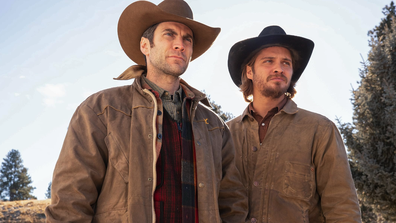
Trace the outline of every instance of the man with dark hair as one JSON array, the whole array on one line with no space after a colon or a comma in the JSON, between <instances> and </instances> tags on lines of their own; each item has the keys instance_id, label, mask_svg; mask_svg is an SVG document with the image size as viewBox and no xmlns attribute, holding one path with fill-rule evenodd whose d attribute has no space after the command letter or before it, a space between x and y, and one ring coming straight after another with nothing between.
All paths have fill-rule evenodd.
<instances>
[{"instance_id":1,"label":"man with dark hair","mask_svg":"<svg viewBox=\"0 0 396 223\"><path fill-rule=\"evenodd\" d=\"M116 79L123 80L135 78L133 85L104 90L91 96L79 106L72 118L53 176L51 205L46 209L47 222L131 222L135 223L218 222L244 222L247 215L247 197L234 161L235 150L229 129L221 119L212 111L205 95L190 86L180 78L187 68L190 61L202 55L211 45L216 38L220 30L194 21L191 10L187 3L181 0L165 0L157 6L147 1L137 1L128 6L121 15L118 26L118 35L123 50L137 65L130 67Z\"/></svg>"},{"instance_id":2,"label":"man with dark hair","mask_svg":"<svg viewBox=\"0 0 396 223\"><path fill-rule=\"evenodd\" d=\"M241 173L243 182L248 194L249 202L248 222L256 223L279 222L295 223L312 222L361 222L359 206L355 189L342 139L334 123L323 116L298 108L292 99L296 92L294 87L308 63L315 44L310 39L289 35L279 26L269 26L264 29L258 37L247 39L234 44L229 53L228 66L231 77L235 84L240 87L246 101L250 103L242 115L228 122L236 148L236 164Z\"/></svg>"}]
</instances>

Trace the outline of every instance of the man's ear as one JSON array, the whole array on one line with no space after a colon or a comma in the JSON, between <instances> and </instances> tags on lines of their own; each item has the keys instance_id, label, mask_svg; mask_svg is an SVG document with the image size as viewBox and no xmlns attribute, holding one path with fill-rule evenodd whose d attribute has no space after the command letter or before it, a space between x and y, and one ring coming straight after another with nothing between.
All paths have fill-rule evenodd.
<instances>
[{"instance_id":1,"label":"man's ear","mask_svg":"<svg viewBox=\"0 0 396 223\"><path fill-rule=\"evenodd\" d=\"M247 78L253 80L253 71L251 66L246 65L246 72Z\"/></svg>"},{"instance_id":2,"label":"man's ear","mask_svg":"<svg viewBox=\"0 0 396 223\"><path fill-rule=\"evenodd\" d=\"M143 54L147 57L149 55L150 51L150 43L148 39L144 37L141 37L140 45L140 49Z\"/></svg>"}]
</instances>

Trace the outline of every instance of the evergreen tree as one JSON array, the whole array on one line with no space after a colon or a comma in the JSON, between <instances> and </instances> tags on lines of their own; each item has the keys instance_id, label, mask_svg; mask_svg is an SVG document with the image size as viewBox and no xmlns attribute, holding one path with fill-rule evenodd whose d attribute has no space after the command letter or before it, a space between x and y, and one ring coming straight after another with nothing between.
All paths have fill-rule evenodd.
<instances>
[{"instance_id":1,"label":"evergreen tree","mask_svg":"<svg viewBox=\"0 0 396 223\"><path fill-rule=\"evenodd\" d=\"M223 120L225 122L234 118L233 114L228 112L223 112L221 109L221 105L216 104L215 101L211 100L210 95L206 95L212 107L212 111L213 111L220 116ZM206 92L204 91L203 91L204 93Z\"/></svg>"},{"instance_id":2,"label":"evergreen tree","mask_svg":"<svg viewBox=\"0 0 396 223\"><path fill-rule=\"evenodd\" d=\"M368 32L368 36L372 38L371 39L378 41L384 41L385 35L385 27L390 27L394 17L396 16L396 8L393 1L391 1L390 5L384 7L382 12L385 16L385 18L381 19L381 20L380 24L373 29ZM392 32L392 30L389 31Z\"/></svg>"},{"instance_id":3,"label":"evergreen tree","mask_svg":"<svg viewBox=\"0 0 396 223\"><path fill-rule=\"evenodd\" d=\"M35 188L29 184L33 183L27 172L27 168L23 166L21 157L19 151L12 149L6 156L3 160L1 167L0 174L0 193L1 191L0 197L4 200L8 199L11 201L17 200L36 199L31 193Z\"/></svg>"},{"instance_id":4,"label":"evergreen tree","mask_svg":"<svg viewBox=\"0 0 396 223\"><path fill-rule=\"evenodd\" d=\"M48 199L52 198L51 197L51 190L52 182L49 183L46 193L45 192L45 197Z\"/></svg>"},{"instance_id":5,"label":"evergreen tree","mask_svg":"<svg viewBox=\"0 0 396 223\"><path fill-rule=\"evenodd\" d=\"M362 67L360 70L361 81L357 82L360 86L352 91L353 95L351 100L354 108L353 123L348 123L340 124L340 130L343 136L349 152L349 157L351 169L358 195L365 207L362 211L372 209L378 218L382 217L389 221L396 221L396 110L396 31L396 22L394 17L389 19L390 26L384 24L384 28L378 39L373 37L370 43L371 49L368 56L368 61L362 63ZM395 8L392 1L390 8Z\"/></svg>"}]
</instances>

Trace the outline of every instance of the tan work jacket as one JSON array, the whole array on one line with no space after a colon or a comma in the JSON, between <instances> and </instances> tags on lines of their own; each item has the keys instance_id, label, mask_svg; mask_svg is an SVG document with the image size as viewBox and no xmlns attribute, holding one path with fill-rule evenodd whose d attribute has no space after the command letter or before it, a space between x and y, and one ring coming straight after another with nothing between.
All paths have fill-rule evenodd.
<instances>
[{"instance_id":1,"label":"tan work jacket","mask_svg":"<svg viewBox=\"0 0 396 223\"><path fill-rule=\"evenodd\" d=\"M54 171L52 186L52 199L51 204L46 210L47 222L93 222L114 223L121 222L144 223L155 222L155 215L153 203L153 195L156 184L156 161L160 151L156 146L159 137L156 128L156 120L158 115L163 114L162 107L158 108L155 96L149 91L141 88L139 74L132 85L108 89L97 93L91 96L79 106L72 118L61 152ZM229 129L221 119L206 106L198 102L209 103L204 95L181 81L183 85L189 89L188 95L194 98L190 108L194 140L196 151L198 206L200 223L243 222L247 215L247 197L234 162L235 152L234 146Z\"/></svg>"},{"instance_id":2,"label":"tan work jacket","mask_svg":"<svg viewBox=\"0 0 396 223\"><path fill-rule=\"evenodd\" d=\"M276 223L331 222L361 222L358 201L345 150L342 139L335 125L325 117L299 108L293 101L289 100L281 111L276 114L271 121L265 139L260 144L258 132L258 124L247 108L242 115L228 122L234 141L236 149L236 164L241 173L243 181L249 197L249 213L247 222L260 223L272 222ZM257 156L256 164L249 165L248 153Z\"/></svg>"}]
</instances>

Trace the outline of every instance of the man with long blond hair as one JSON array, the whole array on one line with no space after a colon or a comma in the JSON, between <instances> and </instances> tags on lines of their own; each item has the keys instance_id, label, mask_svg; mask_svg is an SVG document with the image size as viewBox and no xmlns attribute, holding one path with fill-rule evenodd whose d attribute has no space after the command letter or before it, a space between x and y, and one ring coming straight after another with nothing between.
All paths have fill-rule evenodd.
<instances>
[{"instance_id":1,"label":"man with long blond hair","mask_svg":"<svg viewBox=\"0 0 396 223\"><path fill-rule=\"evenodd\" d=\"M236 164L242 175L243 180L249 199L249 209L248 222L256 223L277 222L297 223L310 222L361 222L360 213L357 197L342 139L334 123L323 116L298 108L292 99L296 93L294 87L308 63L315 45L310 39L289 35L279 26L269 26L264 29L258 37L247 39L236 43L231 49L229 54L228 65L231 77L234 82L241 90L245 99L249 104L243 114L227 123L230 128L236 148Z\"/></svg>"}]
</instances>

